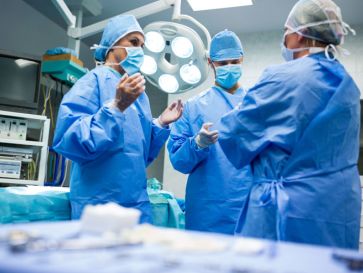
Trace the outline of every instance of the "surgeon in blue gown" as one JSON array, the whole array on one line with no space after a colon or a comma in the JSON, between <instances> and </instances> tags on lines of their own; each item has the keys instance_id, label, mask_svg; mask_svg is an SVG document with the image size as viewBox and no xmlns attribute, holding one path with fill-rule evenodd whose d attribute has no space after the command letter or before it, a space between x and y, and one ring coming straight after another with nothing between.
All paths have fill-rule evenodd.
<instances>
[{"instance_id":1,"label":"surgeon in blue gown","mask_svg":"<svg viewBox=\"0 0 363 273\"><path fill-rule=\"evenodd\" d=\"M245 92L238 81L242 73L243 49L239 38L231 31L225 30L214 36L211 43L209 61L215 73L215 84L209 89L192 98L185 103L183 117L173 124L170 139L167 145L171 162L176 170L189 175L187 183L186 196L186 229L233 234L239 214L248 193L251 182L249 167L235 168L228 160L222 151L217 141L218 137L218 131L213 130L213 123L217 122L221 117L242 102Z\"/></svg>"},{"instance_id":2,"label":"surgeon in blue gown","mask_svg":"<svg viewBox=\"0 0 363 273\"><path fill-rule=\"evenodd\" d=\"M150 109L149 100L144 90L145 78L138 72L143 60L144 33L133 15L121 15L110 20L104 30L100 44L95 46L95 59L100 65L78 80L62 101L59 111L54 141L54 149L73 161L70 185L70 196L73 220L79 218L85 205L114 202L126 207L139 208L142 212L141 222L152 222L149 200L146 189L146 168L156 156L168 137L170 132L168 124L178 119L182 113L182 105L180 101L169 106L157 119L153 120Z\"/></svg>"},{"instance_id":3,"label":"surgeon in blue gown","mask_svg":"<svg viewBox=\"0 0 363 273\"><path fill-rule=\"evenodd\" d=\"M218 126L220 133L219 141L223 150L233 165L239 168L250 164L253 172L253 184L246 204L242 209L236 231L242 235L263 238L354 249L358 249L361 203L360 181L357 166L359 145L360 117L360 91L341 63L334 58L345 35L352 29L343 22L339 8L331 0L301 0L296 3L286 22L282 48L286 63L269 67L263 73L258 83L248 91L241 106L224 116Z\"/></svg>"}]
</instances>

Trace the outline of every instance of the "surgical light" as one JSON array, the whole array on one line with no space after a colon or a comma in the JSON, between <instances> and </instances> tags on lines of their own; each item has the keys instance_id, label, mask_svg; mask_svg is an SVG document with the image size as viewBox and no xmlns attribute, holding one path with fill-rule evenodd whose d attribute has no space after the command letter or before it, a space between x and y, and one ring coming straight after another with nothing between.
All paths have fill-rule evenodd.
<instances>
[{"instance_id":1,"label":"surgical light","mask_svg":"<svg viewBox=\"0 0 363 273\"><path fill-rule=\"evenodd\" d=\"M155 31L151 31L145 34L145 45L150 51L158 53L164 50L165 46L165 41L162 35L159 33Z\"/></svg>"},{"instance_id":2,"label":"surgical light","mask_svg":"<svg viewBox=\"0 0 363 273\"><path fill-rule=\"evenodd\" d=\"M200 84L207 79L209 70L207 59L207 49L200 37L194 30L185 25L173 22L155 22L148 25L144 28L145 38L145 46L144 50L145 56L144 62L141 68L141 71L149 82L157 87L161 90L167 93L180 93L188 91Z\"/></svg>"},{"instance_id":3,"label":"surgical light","mask_svg":"<svg viewBox=\"0 0 363 273\"><path fill-rule=\"evenodd\" d=\"M175 55L181 58L189 58L193 53L193 46L191 42L188 38L184 37L177 37L172 40L171 48Z\"/></svg>"},{"instance_id":4,"label":"surgical light","mask_svg":"<svg viewBox=\"0 0 363 273\"><path fill-rule=\"evenodd\" d=\"M211 40L210 34L207 28L196 19L186 14L181 14L181 4L183 0L157 0L124 13L135 15L139 19L168 9L172 7L173 11L171 18L172 22L155 22L150 24L144 28L145 39L144 56L144 62L140 69L150 83L157 87L164 92L173 93L179 93L188 91L195 88L206 80L210 71L207 59L207 52L209 48ZM82 10L78 11L78 16L73 15L63 0L54 0L52 1L67 23L68 29L69 42L74 50L79 54L80 40L102 31L107 24L108 19L89 25L85 27L81 27L82 23ZM191 28L179 23L184 20L190 22L202 32L205 37L205 44L198 34ZM231 0L229 0L217 0L223 2ZM208 3L214 0L207 0ZM95 9L96 12L101 9ZM206 2L202 0L197 1Z\"/></svg>"},{"instance_id":5,"label":"surgical light","mask_svg":"<svg viewBox=\"0 0 363 273\"><path fill-rule=\"evenodd\" d=\"M236 7L253 5L253 4L252 0L188 0L189 3L191 7L194 11L206 10L219 9Z\"/></svg>"},{"instance_id":6,"label":"surgical light","mask_svg":"<svg viewBox=\"0 0 363 273\"><path fill-rule=\"evenodd\" d=\"M147 75L153 75L157 70L157 65L155 59L153 57L146 55L144 57L144 61L140 69L142 73L146 74Z\"/></svg>"},{"instance_id":7,"label":"surgical light","mask_svg":"<svg viewBox=\"0 0 363 273\"><path fill-rule=\"evenodd\" d=\"M179 85L177 79L172 75L168 74L164 74L159 77L158 82L159 85L162 90L168 93L174 93L178 91Z\"/></svg>"},{"instance_id":8,"label":"surgical light","mask_svg":"<svg viewBox=\"0 0 363 273\"><path fill-rule=\"evenodd\" d=\"M186 82L190 84L195 84L199 82L201 78L201 73L197 66L196 66L192 64L186 64L182 66L180 70L180 77Z\"/></svg>"}]
</instances>

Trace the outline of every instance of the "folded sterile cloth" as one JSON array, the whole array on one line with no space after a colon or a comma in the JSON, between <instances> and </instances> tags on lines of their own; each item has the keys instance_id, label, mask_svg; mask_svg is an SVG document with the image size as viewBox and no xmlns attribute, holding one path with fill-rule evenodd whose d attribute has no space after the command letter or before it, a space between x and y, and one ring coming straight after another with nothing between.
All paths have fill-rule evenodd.
<instances>
[{"instance_id":1,"label":"folded sterile cloth","mask_svg":"<svg viewBox=\"0 0 363 273\"><path fill-rule=\"evenodd\" d=\"M108 204L92 205L88 205L85 207L81 216L81 223L82 231L88 232L99 233L114 232L116 233L121 231L126 228L131 228L137 225L139 221L141 213L138 209L130 208L126 208L119 205L115 203L106 203Z\"/></svg>"}]
</instances>

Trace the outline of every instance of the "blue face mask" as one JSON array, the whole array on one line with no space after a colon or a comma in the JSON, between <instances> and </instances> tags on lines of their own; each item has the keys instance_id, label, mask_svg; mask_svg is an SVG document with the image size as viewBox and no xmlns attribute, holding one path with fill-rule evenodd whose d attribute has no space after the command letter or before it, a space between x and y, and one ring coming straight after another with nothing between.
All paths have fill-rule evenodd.
<instances>
[{"instance_id":1,"label":"blue face mask","mask_svg":"<svg viewBox=\"0 0 363 273\"><path fill-rule=\"evenodd\" d=\"M242 68L240 64L230 64L232 65L227 65L215 67L216 73L216 82L222 87L226 89L229 89L233 87L238 81L242 75Z\"/></svg>"},{"instance_id":2,"label":"blue face mask","mask_svg":"<svg viewBox=\"0 0 363 273\"><path fill-rule=\"evenodd\" d=\"M111 48L123 48L126 50L127 54L126 58L120 62L118 63L108 63L106 64L113 65L120 65L123 70L130 76L140 71L140 67L141 67L144 60L144 53L142 48L140 47L131 47L115 46Z\"/></svg>"},{"instance_id":3,"label":"blue face mask","mask_svg":"<svg viewBox=\"0 0 363 273\"><path fill-rule=\"evenodd\" d=\"M127 55L125 59L118 64L124 69L126 73L130 76L140 71L140 68L144 60L144 53L142 48L140 47L125 47L126 52L127 50Z\"/></svg>"},{"instance_id":4,"label":"blue face mask","mask_svg":"<svg viewBox=\"0 0 363 273\"><path fill-rule=\"evenodd\" d=\"M288 62L294 60L294 53L296 52L300 52L308 49L309 51L310 49L310 47L300 48L290 49L285 46L285 42L286 36L287 35L292 33L288 33L284 35L283 40L281 44L281 53L284 60ZM311 48L313 48L312 46Z\"/></svg>"},{"instance_id":5,"label":"blue face mask","mask_svg":"<svg viewBox=\"0 0 363 273\"><path fill-rule=\"evenodd\" d=\"M283 58L284 58L286 62L294 60L294 53L306 50L309 50L309 54L313 54L318 53L325 51L325 49L324 48L316 47L310 47L291 49L287 48L284 44L283 42L281 45L281 50ZM328 54L327 57L329 60Z\"/></svg>"},{"instance_id":6,"label":"blue face mask","mask_svg":"<svg viewBox=\"0 0 363 273\"><path fill-rule=\"evenodd\" d=\"M294 51L286 47L284 43L282 43L281 46L281 52L282 56L286 62L288 62L294 60Z\"/></svg>"},{"instance_id":7,"label":"blue face mask","mask_svg":"<svg viewBox=\"0 0 363 273\"><path fill-rule=\"evenodd\" d=\"M281 44L281 52L282 56L286 62L288 62L294 60L294 55L295 51L292 49L287 48L285 45L286 35L291 34L289 33L285 33L283 37L283 40Z\"/></svg>"}]
</instances>

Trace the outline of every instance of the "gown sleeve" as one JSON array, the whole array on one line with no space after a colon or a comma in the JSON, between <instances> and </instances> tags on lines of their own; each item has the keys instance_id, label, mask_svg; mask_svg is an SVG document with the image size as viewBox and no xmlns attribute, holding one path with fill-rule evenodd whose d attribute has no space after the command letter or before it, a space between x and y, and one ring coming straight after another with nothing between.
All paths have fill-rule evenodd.
<instances>
[{"instance_id":1,"label":"gown sleeve","mask_svg":"<svg viewBox=\"0 0 363 273\"><path fill-rule=\"evenodd\" d=\"M123 134L124 114L114 107L106 105L99 105L99 88L95 74L89 73L78 81L64 98L62 102L58 113L57 126L55 133L53 145L55 150L73 161L80 163L96 159L106 151L123 145Z\"/></svg>"},{"instance_id":2,"label":"gown sleeve","mask_svg":"<svg viewBox=\"0 0 363 273\"><path fill-rule=\"evenodd\" d=\"M209 152L209 148L200 149L197 145L195 141L196 134L195 136L191 129L189 118L190 111L188 102L186 103L182 117L175 123L173 124L169 141L167 147L168 147L169 155L172 164L175 169L185 174L191 173L198 164L202 161L208 157Z\"/></svg>"},{"instance_id":3,"label":"gown sleeve","mask_svg":"<svg viewBox=\"0 0 363 273\"><path fill-rule=\"evenodd\" d=\"M219 131L219 142L225 154L232 164L237 168L241 168L249 163L268 146L273 144L284 150L290 151L298 135L296 115L299 111L299 106L294 93L299 91L294 89L291 82L289 87L284 78L286 75L279 73L275 73L267 69L263 74L259 82L248 91L242 103L230 112L223 116L216 127Z\"/></svg>"}]
</instances>

